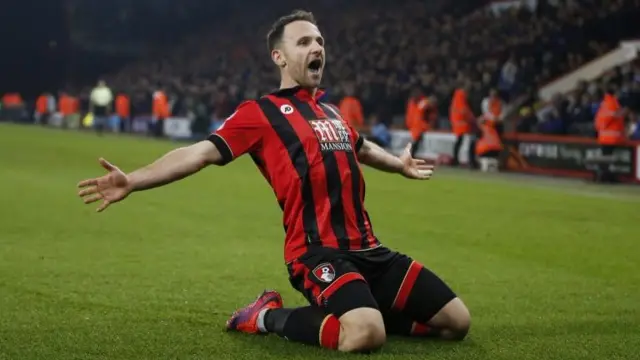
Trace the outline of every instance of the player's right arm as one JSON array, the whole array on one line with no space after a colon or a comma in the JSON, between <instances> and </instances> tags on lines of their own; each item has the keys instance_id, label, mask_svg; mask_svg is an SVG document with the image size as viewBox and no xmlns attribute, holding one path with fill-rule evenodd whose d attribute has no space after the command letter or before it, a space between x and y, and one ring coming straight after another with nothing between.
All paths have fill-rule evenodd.
<instances>
[{"instance_id":1,"label":"player's right arm","mask_svg":"<svg viewBox=\"0 0 640 360\"><path fill-rule=\"evenodd\" d=\"M261 142L264 126L264 122L255 102L248 102L239 106L235 113L230 116L221 127L206 140L170 151L159 159L148 165L127 174L104 159L98 161L108 172L105 176L81 181L78 185L81 189L78 194L87 204L102 200L102 204L97 208L98 212L106 209L110 204L123 200L132 192L150 189L171 183L189 176L209 165L224 165L243 154L257 149Z\"/></svg>"},{"instance_id":2,"label":"player's right arm","mask_svg":"<svg viewBox=\"0 0 640 360\"><path fill-rule=\"evenodd\" d=\"M222 156L214 144L205 140L191 145L175 149L167 153L152 163L128 174L127 179L130 185L132 191L138 191L150 189L164 185L182 179L199 171L209 165L220 163L222 160Z\"/></svg>"}]
</instances>

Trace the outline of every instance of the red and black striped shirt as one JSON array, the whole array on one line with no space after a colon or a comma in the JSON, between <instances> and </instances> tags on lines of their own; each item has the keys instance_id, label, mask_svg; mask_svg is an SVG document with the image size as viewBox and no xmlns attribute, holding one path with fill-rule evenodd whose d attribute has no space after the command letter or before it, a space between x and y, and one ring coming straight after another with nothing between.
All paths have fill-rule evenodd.
<instances>
[{"instance_id":1,"label":"red and black striped shirt","mask_svg":"<svg viewBox=\"0 0 640 360\"><path fill-rule=\"evenodd\" d=\"M309 247L319 246L351 251L369 249L381 245L373 233L369 217L364 207L365 184L362 172L356 155L363 142L359 134L345 122L336 108L318 101L319 90L314 98L308 90L297 87L278 91L256 100L244 102L209 139L219 149L225 164L248 152L271 186L284 213L285 243L285 262L291 262L304 254Z\"/></svg>"}]
</instances>

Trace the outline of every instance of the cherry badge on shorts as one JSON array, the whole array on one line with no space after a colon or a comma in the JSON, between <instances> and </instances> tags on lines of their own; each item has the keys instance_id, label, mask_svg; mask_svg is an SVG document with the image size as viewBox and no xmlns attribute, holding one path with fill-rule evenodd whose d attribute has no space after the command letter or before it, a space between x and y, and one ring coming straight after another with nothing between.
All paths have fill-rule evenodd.
<instances>
[{"instance_id":1,"label":"cherry badge on shorts","mask_svg":"<svg viewBox=\"0 0 640 360\"><path fill-rule=\"evenodd\" d=\"M335 272L334 268L331 264L327 263L325 263L318 265L313 271L313 273L319 280L323 282L328 283L332 282L335 278Z\"/></svg>"}]
</instances>

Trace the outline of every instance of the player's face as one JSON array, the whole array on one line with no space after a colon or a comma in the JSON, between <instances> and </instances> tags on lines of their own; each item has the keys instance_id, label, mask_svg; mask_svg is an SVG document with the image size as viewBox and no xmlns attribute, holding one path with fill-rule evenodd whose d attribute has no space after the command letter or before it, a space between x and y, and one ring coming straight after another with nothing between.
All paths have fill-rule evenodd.
<instances>
[{"instance_id":1,"label":"player's face","mask_svg":"<svg viewBox=\"0 0 640 360\"><path fill-rule=\"evenodd\" d=\"M325 57L324 40L317 26L309 22L303 21L297 21L287 25L285 28L281 47L282 55L285 61L284 69L293 80L303 87L318 87L320 84L325 63Z\"/></svg>"}]
</instances>

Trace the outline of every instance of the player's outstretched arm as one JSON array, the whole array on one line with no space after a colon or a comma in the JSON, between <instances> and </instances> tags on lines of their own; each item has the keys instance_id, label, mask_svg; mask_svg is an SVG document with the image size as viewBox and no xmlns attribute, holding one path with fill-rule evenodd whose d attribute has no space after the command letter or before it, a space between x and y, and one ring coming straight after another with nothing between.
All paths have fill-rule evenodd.
<instances>
[{"instance_id":1,"label":"player's outstretched arm","mask_svg":"<svg viewBox=\"0 0 640 360\"><path fill-rule=\"evenodd\" d=\"M188 146L175 149L169 152L151 164L134 171L127 175L132 187L132 191L139 191L153 188L167 184L194 174L208 165L217 164L222 161L222 157L219 151L211 141L205 140Z\"/></svg>"},{"instance_id":2,"label":"player's outstretched arm","mask_svg":"<svg viewBox=\"0 0 640 360\"><path fill-rule=\"evenodd\" d=\"M358 152L358 160L362 163L382 171L401 174L406 177L412 179L427 180L431 178L434 168L432 165L428 165L424 160L411 158L411 144L408 144L401 156L398 157L389 153L376 144L368 140L364 140L362 146Z\"/></svg>"},{"instance_id":3,"label":"player's outstretched arm","mask_svg":"<svg viewBox=\"0 0 640 360\"><path fill-rule=\"evenodd\" d=\"M99 159L99 163L108 173L100 177L83 180L77 185L80 189L78 194L87 204L103 200L97 211L102 211L110 205L126 198L130 193L157 187L179 180L195 173L211 164L218 164L222 162L222 156L214 144L209 140L172 150L151 164L127 174L104 159Z\"/></svg>"}]
</instances>

